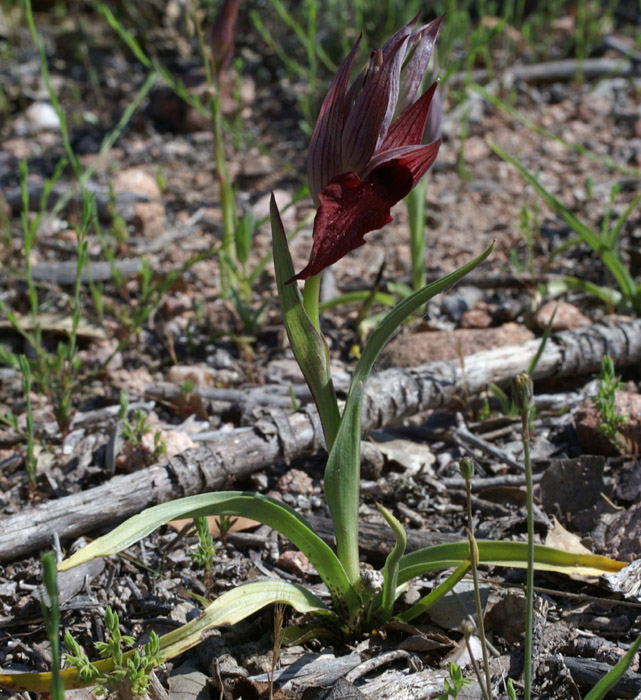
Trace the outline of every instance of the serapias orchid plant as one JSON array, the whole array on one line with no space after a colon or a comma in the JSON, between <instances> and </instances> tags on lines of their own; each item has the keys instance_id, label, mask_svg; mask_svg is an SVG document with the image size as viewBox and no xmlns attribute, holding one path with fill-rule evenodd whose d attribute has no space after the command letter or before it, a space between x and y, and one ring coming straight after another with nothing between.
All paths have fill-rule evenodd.
<instances>
[{"instance_id":1,"label":"serapias orchid plant","mask_svg":"<svg viewBox=\"0 0 641 700\"><path fill-rule=\"evenodd\" d=\"M59 570L68 570L94 558L119 553L171 519L219 515L250 517L277 530L305 554L328 589L329 605L302 586L277 579L246 584L223 594L206 608L198 618L160 638L159 654L168 659L199 643L207 628L238 622L269 604L286 603L303 615L302 623L285 629L285 642L323 636L345 641L384 625L393 618L406 622L413 620L455 585L467 571L473 557L478 564L523 567L527 566L527 543L478 541L472 548L467 540L406 553L406 532L391 512L379 505L379 511L392 530L394 539L381 571L361 570L359 558L358 524L361 416L364 385L383 346L400 324L435 295L452 286L489 256L492 247L463 267L402 300L373 331L355 368L343 412L339 408L330 373L328 348L318 324L318 272L362 243L363 234L387 223L391 206L405 196L436 156L439 144L420 145L433 88L415 101L416 89L423 78L441 19L416 29L417 17L374 53L365 71L347 90L349 75L358 47L358 41L341 67L326 98L312 139L309 163L310 188L318 209L314 231L314 245L309 265L296 276L279 212L272 197L271 216L276 279L284 320L292 349L309 385L319 412L329 455L323 484L334 527L336 552L324 542L305 518L282 502L257 493L235 492L206 493L155 506L128 520L58 564ZM536 568L578 574L594 575L621 570L624 564L597 555L568 553L539 545L535 548ZM418 603L394 615L395 603L409 580L426 572L454 568L453 573ZM0 684L18 689L48 690L51 674L0 675ZM66 688L84 685L75 668L61 672ZM293 279L306 278L305 301ZM109 670L107 660L95 664L101 670Z\"/></svg>"}]
</instances>

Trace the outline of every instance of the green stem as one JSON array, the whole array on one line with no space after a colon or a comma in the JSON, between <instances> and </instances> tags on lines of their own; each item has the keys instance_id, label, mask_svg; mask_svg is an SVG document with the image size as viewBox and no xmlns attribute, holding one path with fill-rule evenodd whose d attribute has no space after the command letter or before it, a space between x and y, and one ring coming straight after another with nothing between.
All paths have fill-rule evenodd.
<instances>
[{"instance_id":1,"label":"green stem","mask_svg":"<svg viewBox=\"0 0 641 700\"><path fill-rule=\"evenodd\" d=\"M410 244L412 275L412 290L417 291L425 286L426 281L425 266L425 208L427 192L428 175L425 175L408 195L406 201L408 213L410 233Z\"/></svg>"},{"instance_id":2,"label":"green stem","mask_svg":"<svg viewBox=\"0 0 641 700\"><path fill-rule=\"evenodd\" d=\"M477 615L477 623L482 652L485 680L485 689L483 689L483 695L489 700L491 700L492 696L491 677L489 669L489 661L486 641L484 629L483 612L479 588L477 564L477 549L474 532L474 527L472 509L471 480L467 479L466 484L468 531L468 537L470 545L470 556L475 604Z\"/></svg>"},{"instance_id":3,"label":"green stem","mask_svg":"<svg viewBox=\"0 0 641 700\"><path fill-rule=\"evenodd\" d=\"M216 173L219 184L222 215L223 222L222 230L220 263L221 267L221 286L223 295L227 298L230 292L231 274L236 268L237 259L234 236L235 208L233 192L225 158L223 136L222 117L219 90L217 90L211 101L212 127Z\"/></svg>"},{"instance_id":4,"label":"green stem","mask_svg":"<svg viewBox=\"0 0 641 700\"><path fill-rule=\"evenodd\" d=\"M303 292L303 304L306 312L316 329L320 331L319 303L320 293L321 274L320 273L306 280Z\"/></svg>"},{"instance_id":5,"label":"green stem","mask_svg":"<svg viewBox=\"0 0 641 700\"><path fill-rule=\"evenodd\" d=\"M527 498L527 533L528 537L527 562L526 618L525 637L524 680L525 689L524 698L530 700L532 685L532 652L533 618L534 576L534 529L533 506L533 486L530 449L529 424L529 410L524 410L522 416L523 443Z\"/></svg>"},{"instance_id":6,"label":"green stem","mask_svg":"<svg viewBox=\"0 0 641 700\"><path fill-rule=\"evenodd\" d=\"M207 51L199 15L197 0L192 0L192 11L195 28L208 85L213 95L210 102L211 125L216 176L219 184L219 192L222 215L222 222L221 253L219 257L221 281L221 290L224 297L229 298L233 272L237 270L237 256L235 244L235 203L233 190L226 162L224 148L222 110L220 104L220 76L212 69L211 58Z\"/></svg>"}]
</instances>

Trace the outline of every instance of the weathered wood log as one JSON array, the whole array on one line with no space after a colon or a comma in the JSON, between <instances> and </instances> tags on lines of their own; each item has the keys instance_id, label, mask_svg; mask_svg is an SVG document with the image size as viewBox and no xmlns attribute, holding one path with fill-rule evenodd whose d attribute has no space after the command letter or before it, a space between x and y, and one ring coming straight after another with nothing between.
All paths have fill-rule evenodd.
<instances>
[{"instance_id":1,"label":"weathered wood log","mask_svg":"<svg viewBox=\"0 0 641 700\"><path fill-rule=\"evenodd\" d=\"M37 550L48 545L55 531L62 540L115 524L147 507L174 498L231 487L231 483L279 460L288 460L318 451L323 445L320 423L314 410L309 408L288 416L284 412L274 409L251 429L210 445L206 444L169 460L132 474L115 477L103 485L53 501L42 503L0 520L0 561L5 561ZM462 368L459 362L436 362L409 370L388 369L373 376L368 384L363 407L363 425L365 429L381 428L425 410L458 405L464 392L477 393L491 382L506 385L517 374L525 370L538 349L540 341L531 341L523 344L479 353L466 357ZM609 354L618 368L641 362L641 319L594 325L587 329L559 333L550 339L534 373L535 379L572 376L597 372L604 354Z\"/></svg>"},{"instance_id":2,"label":"weathered wood log","mask_svg":"<svg viewBox=\"0 0 641 700\"><path fill-rule=\"evenodd\" d=\"M594 687L612 667L605 663L592 659L564 656L562 661L569 670L573 679L578 686L588 689ZM624 698L638 698L641 691L641 674L627 671L608 695L608 697ZM549 661L554 664L554 658Z\"/></svg>"}]
</instances>

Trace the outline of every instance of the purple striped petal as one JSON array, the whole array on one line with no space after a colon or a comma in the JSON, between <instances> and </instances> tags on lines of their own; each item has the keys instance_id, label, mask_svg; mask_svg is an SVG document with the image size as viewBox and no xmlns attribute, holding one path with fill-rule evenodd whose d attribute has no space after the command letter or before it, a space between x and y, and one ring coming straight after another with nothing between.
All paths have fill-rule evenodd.
<instances>
[{"instance_id":1,"label":"purple striped petal","mask_svg":"<svg viewBox=\"0 0 641 700\"><path fill-rule=\"evenodd\" d=\"M401 166L411 172L413 188L436 159L442 141L439 140L427 145L403 146L380 152L371 160L363 177L367 179L374 173L388 166Z\"/></svg>"},{"instance_id":2,"label":"purple striped petal","mask_svg":"<svg viewBox=\"0 0 641 700\"><path fill-rule=\"evenodd\" d=\"M425 75L432 55L443 16L441 16L415 31L410 38L407 61L403 68L400 78L400 87L398 103L396 108L397 114L404 112L413 102Z\"/></svg>"},{"instance_id":3,"label":"purple striped petal","mask_svg":"<svg viewBox=\"0 0 641 700\"><path fill-rule=\"evenodd\" d=\"M381 152L404 146L421 144L428 120L428 116L431 112L430 106L438 84L434 83L420 98L392 123L383 142L380 147Z\"/></svg>"},{"instance_id":4,"label":"purple striped petal","mask_svg":"<svg viewBox=\"0 0 641 700\"><path fill-rule=\"evenodd\" d=\"M342 172L341 143L341 135L344 123L345 96L353 62L361 41L361 35L341 65L335 77L323 102L310 142L307 163L308 178L311 195L315 204L319 204L318 194L334 177Z\"/></svg>"},{"instance_id":5,"label":"purple striped petal","mask_svg":"<svg viewBox=\"0 0 641 700\"><path fill-rule=\"evenodd\" d=\"M435 92L429 109L427 122L423 138L423 143L429 143L441 138L442 132L442 124L444 111L442 90L439 85Z\"/></svg>"},{"instance_id":6,"label":"purple striped petal","mask_svg":"<svg viewBox=\"0 0 641 700\"><path fill-rule=\"evenodd\" d=\"M411 25L407 25L397 32L385 45L382 49L376 52L370 62L370 67L364 87L358 96L345 122L342 140L343 172L360 172L365 168L375 150L384 138L393 116L398 98L400 73L411 32Z\"/></svg>"}]
</instances>

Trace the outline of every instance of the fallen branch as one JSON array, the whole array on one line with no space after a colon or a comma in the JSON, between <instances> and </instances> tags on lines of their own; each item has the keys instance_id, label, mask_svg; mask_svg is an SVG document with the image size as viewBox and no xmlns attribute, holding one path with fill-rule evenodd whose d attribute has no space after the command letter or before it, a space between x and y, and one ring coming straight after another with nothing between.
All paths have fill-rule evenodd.
<instances>
[{"instance_id":1,"label":"fallen branch","mask_svg":"<svg viewBox=\"0 0 641 700\"><path fill-rule=\"evenodd\" d=\"M0 520L0 562L22 556L49 545L54 531L63 540L115 524L149 506L175 498L203 492L229 488L232 483L280 460L288 460L317 452L324 444L316 411L311 408L289 415L274 408L251 429L209 445L205 444L167 461L128 475L116 476L103 485L59 499L42 503ZM525 370L540 345L537 340L520 345L491 350L466 357L462 368L458 362L436 362L409 370L389 369L374 376L368 384L363 409L364 429L381 428L428 409L461 405L461 396L480 392L491 382L506 385L517 374ZM609 354L618 368L641 362L641 319L594 325L590 328L559 333L550 339L535 370L534 379L582 375L597 372L604 354Z\"/></svg>"},{"instance_id":2,"label":"fallen branch","mask_svg":"<svg viewBox=\"0 0 641 700\"><path fill-rule=\"evenodd\" d=\"M638 75L640 70L637 60L630 60L602 57L585 59L565 59L527 65L518 65L508 68L498 76L500 83L507 89L513 87L515 83L523 82L528 83L547 83L568 80L574 80L579 73L586 79L596 79L606 76L616 77ZM448 80L448 85L459 86L470 79L475 82L485 83L495 78L495 74L484 69L473 70L469 75L466 71L454 72Z\"/></svg>"}]
</instances>

